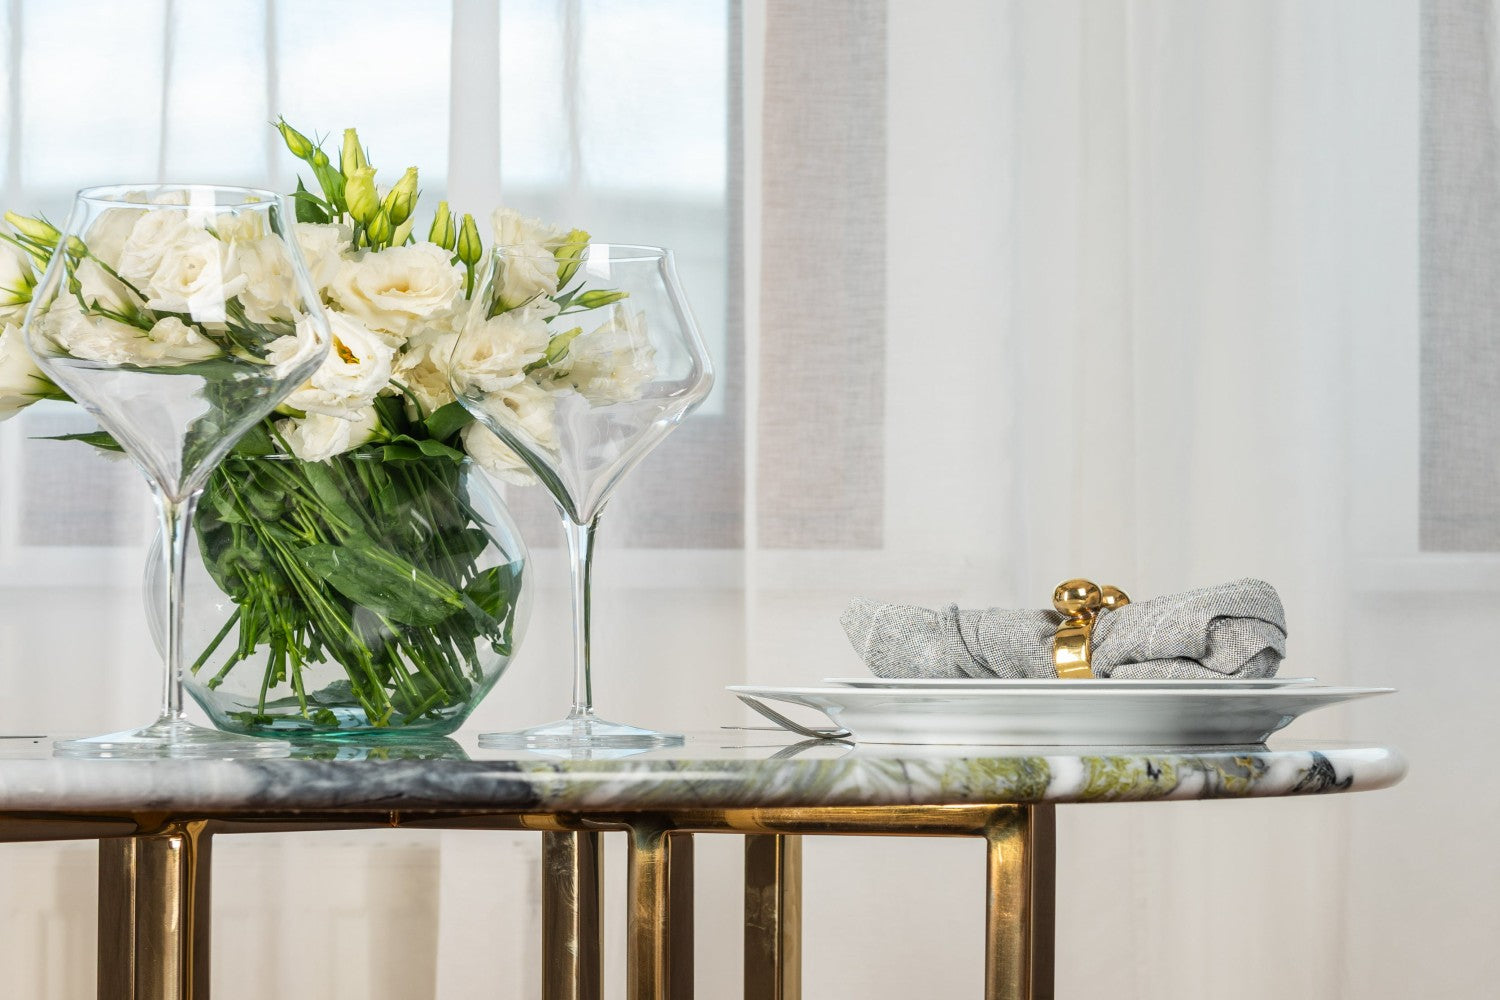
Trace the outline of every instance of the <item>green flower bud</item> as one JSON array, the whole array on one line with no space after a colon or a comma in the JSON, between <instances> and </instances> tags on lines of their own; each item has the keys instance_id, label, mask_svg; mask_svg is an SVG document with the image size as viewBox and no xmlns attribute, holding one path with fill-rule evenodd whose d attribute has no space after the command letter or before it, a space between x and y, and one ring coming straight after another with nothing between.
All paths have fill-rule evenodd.
<instances>
[{"instance_id":1,"label":"green flower bud","mask_svg":"<svg viewBox=\"0 0 1500 1000\"><path fill-rule=\"evenodd\" d=\"M391 188L383 202L383 208L393 224L398 226L407 220L414 210L418 194L417 185L418 176L416 167L409 167L395 186Z\"/></svg>"},{"instance_id":2,"label":"green flower bud","mask_svg":"<svg viewBox=\"0 0 1500 1000\"><path fill-rule=\"evenodd\" d=\"M356 223L367 227L380 211L381 205L376 189L374 168L367 166L358 167L347 179L343 194L350 214Z\"/></svg>"},{"instance_id":3,"label":"green flower bud","mask_svg":"<svg viewBox=\"0 0 1500 1000\"><path fill-rule=\"evenodd\" d=\"M409 216L406 221L395 227L394 232L390 241L392 246L402 246L407 243L415 224L415 216Z\"/></svg>"},{"instance_id":4,"label":"green flower bud","mask_svg":"<svg viewBox=\"0 0 1500 1000\"><path fill-rule=\"evenodd\" d=\"M590 234L584 231L575 229L566 234L561 243L554 251L554 255L558 261L558 288L563 288L571 280L581 263L583 254L590 241Z\"/></svg>"},{"instance_id":5,"label":"green flower bud","mask_svg":"<svg viewBox=\"0 0 1500 1000\"><path fill-rule=\"evenodd\" d=\"M389 243L394 233L394 228L388 215L384 210L380 210L368 224L367 232L371 246L379 246Z\"/></svg>"},{"instance_id":6,"label":"green flower bud","mask_svg":"<svg viewBox=\"0 0 1500 1000\"><path fill-rule=\"evenodd\" d=\"M471 214L465 213L462 220L456 246L456 254L461 262L471 268L479 261L482 255L482 242L474 219Z\"/></svg>"},{"instance_id":7,"label":"green flower bud","mask_svg":"<svg viewBox=\"0 0 1500 1000\"><path fill-rule=\"evenodd\" d=\"M277 127L291 153L300 160L308 160L315 150L315 146L307 137L290 126L284 119L278 119Z\"/></svg>"},{"instance_id":8,"label":"green flower bud","mask_svg":"<svg viewBox=\"0 0 1500 1000\"><path fill-rule=\"evenodd\" d=\"M40 243L55 247L60 237L60 232L53 226L42 219L23 216L7 210L4 214L4 219L14 230L22 235Z\"/></svg>"},{"instance_id":9,"label":"green flower bud","mask_svg":"<svg viewBox=\"0 0 1500 1000\"><path fill-rule=\"evenodd\" d=\"M454 221L447 202L442 200L438 206L433 222L428 235L428 240L448 251L452 252L456 246L457 235L455 230Z\"/></svg>"},{"instance_id":10,"label":"green flower bud","mask_svg":"<svg viewBox=\"0 0 1500 1000\"><path fill-rule=\"evenodd\" d=\"M340 162L340 169L346 178L351 178L358 169L369 166L364 152L359 142L356 128L345 129Z\"/></svg>"},{"instance_id":11,"label":"green flower bud","mask_svg":"<svg viewBox=\"0 0 1500 1000\"><path fill-rule=\"evenodd\" d=\"M628 297L630 292L621 291L591 290L578 296L573 300L573 304L585 309L593 309L614 303Z\"/></svg>"}]
</instances>

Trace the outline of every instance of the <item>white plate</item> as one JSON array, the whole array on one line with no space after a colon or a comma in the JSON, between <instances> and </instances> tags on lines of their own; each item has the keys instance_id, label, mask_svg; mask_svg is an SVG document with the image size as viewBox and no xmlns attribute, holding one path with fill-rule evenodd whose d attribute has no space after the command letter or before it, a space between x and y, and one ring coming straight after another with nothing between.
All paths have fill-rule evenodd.
<instances>
[{"instance_id":1,"label":"white plate","mask_svg":"<svg viewBox=\"0 0 1500 1000\"><path fill-rule=\"evenodd\" d=\"M997 689L1030 690L1083 687L1098 690L1123 688L1132 690L1225 688L1238 690L1267 689L1316 684L1316 678L1308 677L1244 679L1231 678L1209 679L1133 679L1093 678L1071 680L1052 678L1031 679L973 678L883 678L870 676L855 678L826 678L822 683L857 688L922 690L953 689Z\"/></svg>"},{"instance_id":2,"label":"white plate","mask_svg":"<svg viewBox=\"0 0 1500 1000\"><path fill-rule=\"evenodd\" d=\"M1064 745L1181 746L1259 743L1306 712L1344 701L1392 692L1390 688L1295 686L1271 689L1105 689L1082 681L1063 686L1034 689L899 690L844 687L796 687L730 686L730 692L817 709L862 742L1001 745Z\"/></svg>"}]
</instances>

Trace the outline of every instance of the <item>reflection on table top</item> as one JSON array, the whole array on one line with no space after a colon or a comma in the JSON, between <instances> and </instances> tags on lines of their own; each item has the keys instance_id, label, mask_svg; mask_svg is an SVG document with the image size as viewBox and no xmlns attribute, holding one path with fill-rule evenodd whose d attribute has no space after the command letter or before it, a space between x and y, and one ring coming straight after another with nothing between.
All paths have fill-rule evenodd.
<instances>
[{"instance_id":1,"label":"reflection on table top","mask_svg":"<svg viewBox=\"0 0 1500 1000\"><path fill-rule=\"evenodd\" d=\"M50 736L0 738L0 812L139 812L347 810L506 810L546 812L702 808L1131 801L1278 796L1368 790L1394 785L1405 774L1406 762L1396 750L1369 743L1274 740L1267 746L1168 748L979 747L853 744L835 741L801 741L786 733L729 729L692 735L684 747L617 756L481 750L472 734L419 742L302 744L288 760L79 761L52 757Z\"/></svg>"}]
</instances>

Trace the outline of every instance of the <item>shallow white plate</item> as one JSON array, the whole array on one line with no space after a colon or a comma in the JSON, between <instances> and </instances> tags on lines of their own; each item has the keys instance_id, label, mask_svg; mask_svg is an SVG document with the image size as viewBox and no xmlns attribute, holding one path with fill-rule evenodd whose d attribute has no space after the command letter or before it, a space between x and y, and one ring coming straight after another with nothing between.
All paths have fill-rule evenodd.
<instances>
[{"instance_id":1,"label":"shallow white plate","mask_svg":"<svg viewBox=\"0 0 1500 1000\"><path fill-rule=\"evenodd\" d=\"M730 692L817 709L862 742L1003 745L1065 745L1180 746L1259 743L1306 712L1341 702L1391 692L1390 688L1296 686L1268 689L1197 688L1189 689L1106 689L1083 681L1037 689L898 690L845 687L730 686Z\"/></svg>"},{"instance_id":2,"label":"shallow white plate","mask_svg":"<svg viewBox=\"0 0 1500 1000\"><path fill-rule=\"evenodd\" d=\"M1316 678L1306 677L1241 679L1233 678L1203 679L1135 679L1091 678L1071 680L1054 678L1025 679L993 678L883 678L870 676L854 678L827 678L822 683L857 688L921 690L932 689L1004 689L1023 690L1054 689L1060 687L1082 687L1096 690L1126 688L1134 690L1223 688L1240 690L1253 689L1270 689L1316 684Z\"/></svg>"}]
</instances>

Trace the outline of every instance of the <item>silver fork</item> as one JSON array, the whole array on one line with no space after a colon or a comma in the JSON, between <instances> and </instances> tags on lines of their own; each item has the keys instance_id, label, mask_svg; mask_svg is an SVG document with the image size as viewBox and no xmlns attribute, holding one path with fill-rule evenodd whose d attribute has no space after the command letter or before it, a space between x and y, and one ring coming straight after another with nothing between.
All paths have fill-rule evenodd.
<instances>
[{"instance_id":1,"label":"silver fork","mask_svg":"<svg viewBox=\"0 0 1500 1000\"><path fill-rule=\"evenodd\" d=\"M791 719L757 699L745 694L737 694L738 698L750 708L779 727L809 738L831 740L848 739L852 734L848 729L833 727L813 727L805 726Z\"/></svg>"}]
</instances>

